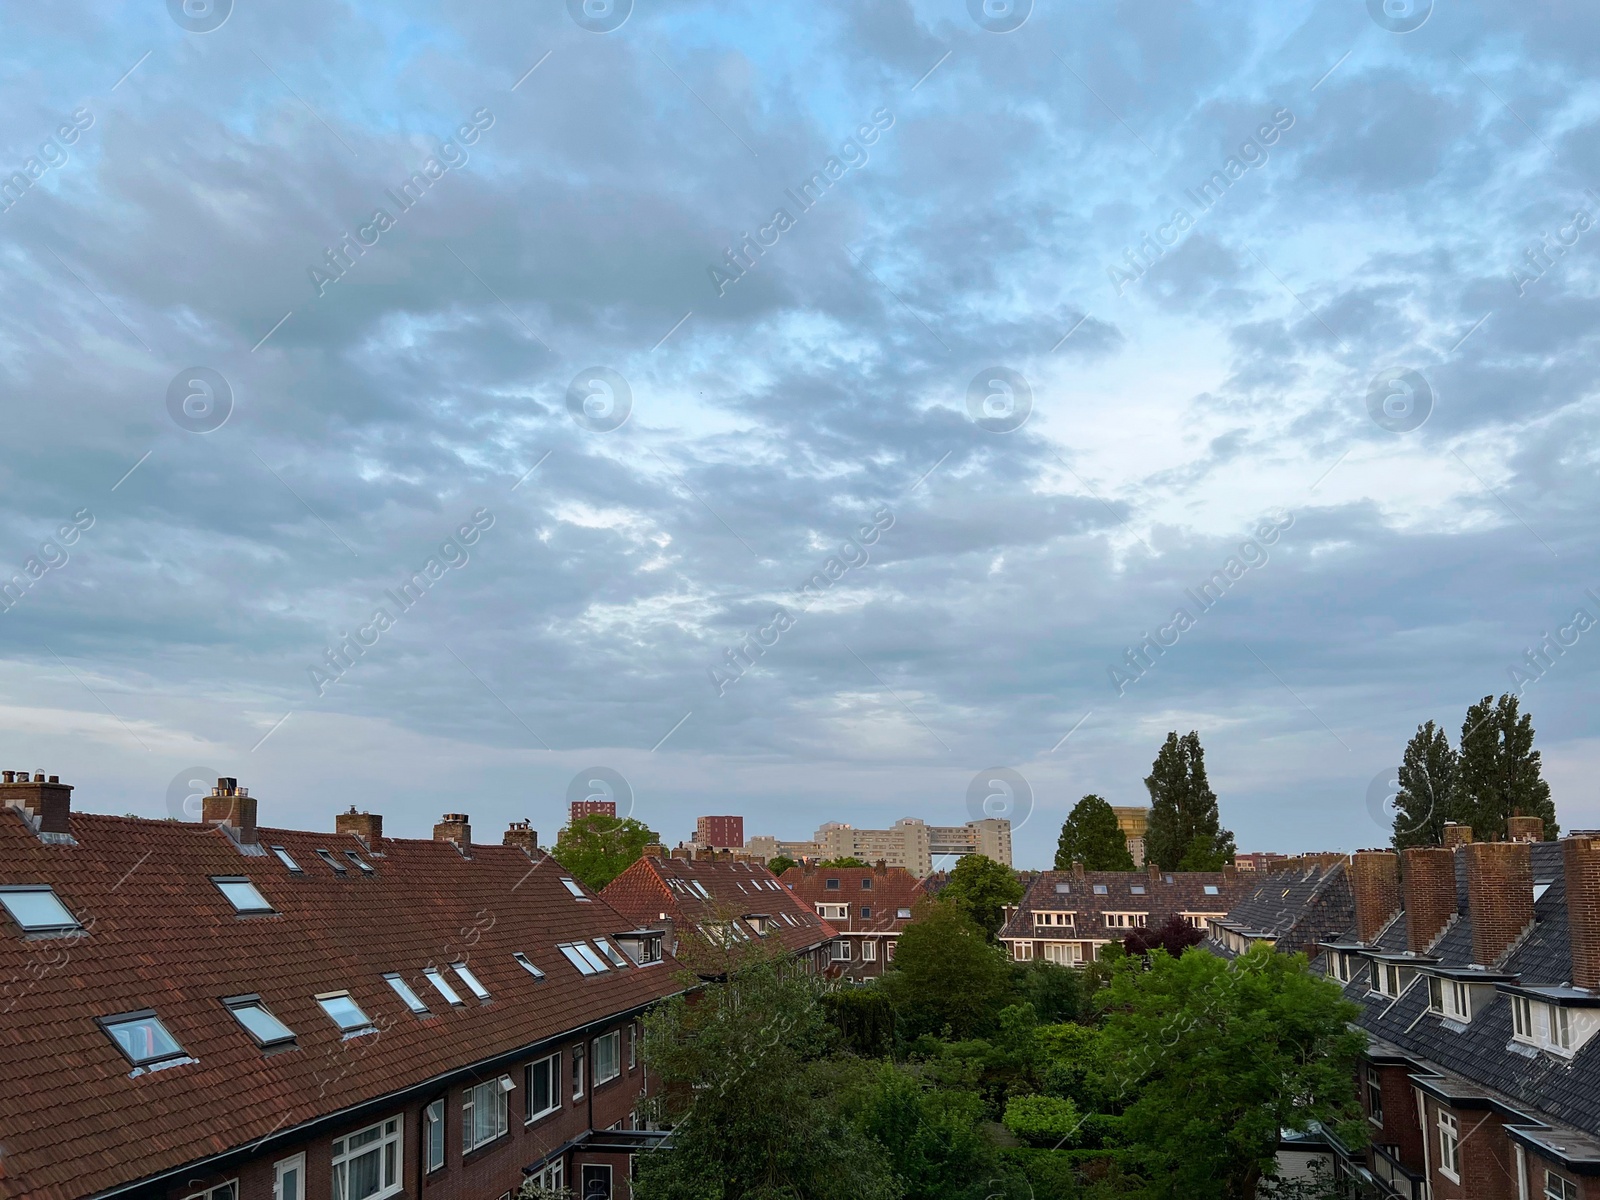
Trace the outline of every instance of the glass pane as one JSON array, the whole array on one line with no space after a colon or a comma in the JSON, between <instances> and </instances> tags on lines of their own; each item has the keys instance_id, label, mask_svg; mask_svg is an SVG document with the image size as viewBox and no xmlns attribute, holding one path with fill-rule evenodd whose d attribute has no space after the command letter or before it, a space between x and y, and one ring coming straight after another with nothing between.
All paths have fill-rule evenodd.
<instances>
[{"instance_id":1,"label":"glass pane","mask_svg":"<svg viewBox=\"0 0 1600 1200\"><path fill-rule=\"evenodd\" d=\"M318 1000L326 1013L344 1030L348 1031L367 1027L371 1024L366 1015L352 999L347 996L337 996ZM363 1145L362 1135L354 1135L351 1139L352 1145ZM378 1136L375 1130L372 1137Z\"/></svg>"},{"instance_id":2,"label":"glass pane","mask_svg":"<svg viewBox=\"0 0 1600 1200\"><path fill-rule=\"evenodd\" d=\"M455 963L452 967L456 973L479 1000L488 1000L490 994L465 963Z\"/></svg>"},{"instance_id":3,"label":"glass pane","mask_svg":"<svg viewBox=\"0 0 1600 1200\"><path fill-rule=\"evenodd\" d=\"M570 878L562 878L561 882L571 895L578 898L583 899L587 898L584 893L582 887Z\"/></svg>"},{"instance_id":4,"label":"glass pane","mask_svg":"<svg viewBox=\"0 0 1600 1200\"><path fill-rule=\"evenodd\" d=\"M424 971L425 977L447 1002L453 1005L459 1005L464 1003L459 995L436 969L429 968Z\"/></svg>"},{"instance_id":5,"label":"glass pane","mask_svg":"<svg viewBox=\"0 0 1600 1200\"><path fill-rule=\"evenodd\" d=\"M261 1042L267 1043L294 1038L294 1033L263 1007L259 1005L248 1005L233 1008L234 1015L247 1030Z\"/></svg>"},{"instance_id":6,"label":"glass pane","mask_svg":"<svg viewBox=\"0 0 1600 1200\"><path fill-rule=\"evenodd\" d=\"M284 847L278 846L273 846L273 852L289 871L300 872L301 869L297 862Z\"/></svg>"},{"instance_id":7,"label":"glass pane","mask_svg":"<svg viewBox=\"0 0 1600 1200\"><path fill-rule=\"evenodd\" d=\"M397 975L390 975L385 977L391 987L413 1013L427 1013L426 1006L404 980Z\"/></svg>"},{"instance_id":8,"label":"glass pane","mask_svg":"<svg viewBox=\"0 0 1600 1200\"><path fill-rule=\"evenodd\" d=\"M231 1181L210 1190L209 1200L236 1200L236 1185Z\"/></svg>"},{"instance_id":9,"label":"glass pane","mask_svg":"<svg viewBox=\"0 0 1600 1200\"><path fill-rule=\"evenodd\" d=\"M280 1168L278 1176L278 1190L276 1200L302 1200L301 1191L301 1167L297 1164L287 1168Z\"/></svg>"},{"instance_id":10,"label":"glass pane","mask_svg":"<svg viewBox=\"0 0 1600 1200\"><path fill-rule=\"evenodd\" d=\"M216 885L237 911L246 912L272 911L271 906L250 882L239 880L214 880Z\"/></svg>"},{"instance_id":11,"label":"glass pane","mask_svg":"<svg viewBox=\"0 0 1600 1200\"><path fill-rule=\"evenodd\" d=\"M135 1063L143 1063L178 1056L183 1050L155 1017L148 1017L123 1022L107 1027L114 1039Z\"/></svg>"},{"instance_id":12,"label":"glass pane","mask_svg":"<svg viewBox=\"0 0 1600 1200\"><path fill-rule=\"evenodd\" d=\"M363 1200L381 1190L381 1160L379 1151L375 1149L359 1156L348 1163L348 1192L349 1200Z\"/></svg>"},{"instance_id":13,"label":"glass pane","mask_svg":"<svg viewBox=\"0 0 1600 1200\"><path fill-rule=\"evenodd\" d=\"M0 891L0 902L16 922L26 931L49 929L78 929L78 922L49 889Z\"/></svg>"},{"instance_id":14,"label":"glass pane","mask_svg":"<svg viewBox=\"0 0 1600 1200\"><path fill-rule=\"evenodd\" d=\"M349 1149L353 1151L363 1146L370 1145L378 1140L382 1136L380 1128L373 1127L349 1136L347 1140Z\"/></svg>"}]
</instances>

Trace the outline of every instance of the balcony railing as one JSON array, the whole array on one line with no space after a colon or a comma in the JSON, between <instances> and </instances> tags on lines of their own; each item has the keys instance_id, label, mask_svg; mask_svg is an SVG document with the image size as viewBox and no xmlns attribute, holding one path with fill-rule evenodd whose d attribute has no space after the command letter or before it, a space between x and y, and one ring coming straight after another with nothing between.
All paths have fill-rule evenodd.
<instances>
[{"instance_id":1,"label":"balcony railing","mask_svg":"<svg viewBox=\"0 0 1600 1200\"><path fill-rule=\"evenodd\" d=\"M1372 1157L1372 1170L1374 1177L1389 1189L1391 1195L1406 1200L1429 1200L1429 1187L1426 1179L1421 1173L1410 1170L1400 1162L1398 1146L1390 1144L1375 1144L1371 1145Z\"/></svg>"}]
</instances>

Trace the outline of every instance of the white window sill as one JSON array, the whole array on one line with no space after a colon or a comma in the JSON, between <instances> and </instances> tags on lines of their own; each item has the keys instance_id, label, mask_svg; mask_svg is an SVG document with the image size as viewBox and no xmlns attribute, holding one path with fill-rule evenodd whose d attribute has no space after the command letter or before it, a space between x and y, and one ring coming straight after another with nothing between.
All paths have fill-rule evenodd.
<instances>
[{"instance_id":1,"label":"white window sill","mask_svg":"<svg viewBox=\"0 0 1600 1200\"><path fill-rule=\"evenodd\" d=\"M1441 1176L1453 1183L1460 1184L1460 1178L1457 1174L1442 1166L1439 1166L1438 1171Z\"/></svg>"}]
</instances>

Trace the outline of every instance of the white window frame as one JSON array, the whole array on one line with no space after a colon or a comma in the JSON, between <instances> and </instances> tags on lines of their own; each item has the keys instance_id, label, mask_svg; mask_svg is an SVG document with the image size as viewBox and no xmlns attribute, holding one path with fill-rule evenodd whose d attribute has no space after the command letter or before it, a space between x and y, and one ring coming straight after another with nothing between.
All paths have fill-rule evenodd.
<instances>
[{"instance_id":1,"label":"white window frame","mask_svg":"<svg viewBox=\"0 0 1600 1200\"><path fill-rule=\"evenodd\" d=\"M424 1109L422 1129L424 1152L424 1168L426 1174L444 1168L447 1152L447 1140L445 1134L445 1098L441 1097L432 1102ZM438 1152L436 1160L434 1154L434 1145L436 1135Z\"/></svg>"},{"instance_id":2,"label":"white window frame","mask_svg":"<svg viewBox=\"0 0 1600 1200\"><path fill-rule=\"evenodd\" d=\"M639 1027L637 1020L629 1024L628 1071L633 1071L637 1066L637 1058Z\"/></svg>"},{"instance_id":3,"label":"white window frame","mask_svg":"<svg viewBox=\"0 0 1600 1200\"><path fill-rule=\"evenodd\" d=\"M540 1186L549 1191L560 1191L564 1189L565 1176L564 1171L564 1158L557 1157L540 1170L532 1174L529 1178L535 1185Z\"/></svg>"},{"instance_id":4,"label":"white window frame","mask_svg":"<svg viewBox=\"0 0 1600 1200\"><path fill-rule=\"evenodd\" d=\"M1368 1105L1368 1119L1370 1123L1381 1128L1384 1124L1381 1075L1377 1067L1368 1064L1366 1071L1366 1090Z\"/></svg>"},{"instance_id":5,"label":"white window frame","mask_svg":"<svg viewBox=\"0 0 1600 1200\"><path fill-rule=\"evenodd\" d=\"M1444 988L1445 982L1441 977L1433 975L1427 975L1428 999L1428 1011L1435 1014L1443 1015L1445 1011L1444 1004Z\"/></svg>"},{"instance_id":6,"label":"white window frame","mask_svg":"<svg viewBox=\"0 0 1600 1200\"><path fill-rule=\"evenodd\" d=\"M239 1200L239 1182L238 1177L210 1188L188 1195L184 1200Z\"/></svg>"},{"instance_id":7,"label":"white window frame","mask_svg":"<svg viewBox=\"0 0 1600 1200\"><path fill-rule=\"evenodd\" d=\"M526 1064L524 1068L525 1104L525 1126L562 1109L561 1053L553 1054ZM550 1102L548 1106L538 1111L530 1113L526 1110L532 1104L534 1095L533 1076L535 1069L542 1066L546 1067L548 1081L547 1092Z\"/></svg>"},{"instance_id":8,"label":"white window frame","mask_svg":"<svg viewBox=\"0 0 1600 1200\"><path fill-rule=\"evenodd\" d=\"M1030 961L1033 957L1033 941L1015 941L1013 945L1015 961Z\"/></svg>"},{"instance_id":9,"label":"white window frame","mask_svg":"<svg viewBox=\"0 0 1600 1200\"><path fill-rule=\"evenodd\" d=\"M865 962L875 962L877 958L877 943L876 939L864 939L861 948L861 959Z\"/></svg>"},{"instance_id":10,"label":"white window frame","mask_svg":"<svg viewBox=\"0 0 1600 1200\"><path fill-rule=\"evenodd\" d=\"M1454 1183L1460 1183L1460 1133L1458 1120L1452 1113L1440 1110L1437 1122L1440 1155L1439 1172Z\"/></svg>"},{"instance_id":11,"label":"white window frame","mask_svg":"<svg viewBox=\"0 0 1600 1200\"><path fill-rule=\"evenodd\" d=\"M571 1078L572 1082L572 1097L574 1101L582 1100L585 1095L585 1055L582 1043L572 1048L571 1054L572 1060Z\"/></svg>"},{"instance_id":12,"label":"white window frame","mask_svg":"<svg viewBox=\"0 0 1600 1200\"><path fill-rule=\"evenodd\" d=\"M1570 1015L1570 1011L1564 1006L1552 1004L1547 1006L1551 1048L1566 1055L1572 1052L1573 1041Z\"/></svg>"},{"instance_id":13,"label":"white window frame","mask_svg":"<svg viewBox=\"0 0 1600 1200\"><path fill-rule=\"evenodd\" d=\"M509 1076L502 1076L464 1088L462 1103L462 1156L507 1136L509 1130L509 1094L513 1087ZM487 1106L492 1112L487 1124L489 1131L486 1136L479 1137L477 1128Z\"/></svg>"},{"instance_id":14,"label":"white window frame","mask_svg":"<svg viewBox=\"0 0 1600 1200\"><path fill-rule=\"evenodd\" d=\"M621 1030L614 1030L593 1039L591 1057L595 1064L593 1086L597 1088L621 1076L622 1072L621 1059ZM605 1073L608 1066L611 1068L609 1073Z\"/></svg>"},{"instance_id":15,"label":"white window frame","mask_svg":"<svg viewBox=\"0 0 1600 1200\"><path fill-rule=\"evenodd\" d=\"M1454 980L1446 980L1443 993L1444 1005L1444 1016L1463 1022L1470 1022L1471 1018L1470 992L1467 984Z\"/></svg>"},{"instance_id":16,"label":"white window frame","mask_svg":"<svg viewBox=\"0 0 1600 1200\"><path fill-rule=\"evenodd\" d=\"M1545 1200L1579 1200L1581 1193L1575 1182L1547 1168L1545 1174L1544 1194Z\"/></svg>"},{"instance_id":17,"label":"white window frame","mask_svg":"<svg viewBox=\"0 0 1600 1200\"><path fill-rule=\"evenodd\" d=\"M1533 1008L1531 1000L1526 996L1512 995L1510 999L1513 1019L1513 1040L1529 1044L1536 1044Z\"/></svg>"},{"instance_id":18,"label":"white window frame","mask_svg":"<svg viewBox=\"0 0 1600 1200\"><path fill-rule=\"evenodd\" d=\"M489 1002L491 998L489 991L472 971L465 961L452 963L452 970L480 1002Z\"/></svg>"},{"instance_id":19,"label":"white window frame","mask_svg":"<svg viewBox=\"0 0 1600 1200\"><path fill-rule=\"evenodd\" d=\"M301 1152L274 1163L272 1200L306 1200L305 1173L305 1154ZM294 1195L284 1195L283 1178L290 1171L297 1172L298 1187Z\"/></svg>"},{"instance_id":20,"label":"white window frame","mask_svg":"<svg viewBox=\"0 0 1600 1200\"><path fill-rule=\"evenodd\" d=\"M844 938L836 938L832 944L831 961L837 962L844 961L850 961L851 957L850 943Z\"/></svg>"},{"instance_id":21,"label":"white window frame","mask_svg":"<svg viewBox=\"0 0 1600 1200\"><path fill-rule=\"evenodd\" d=\"M370 1154L378 1154L380 1185L377 1191L359 1200L377 1200L400 1193L404 1188L404 1122L402 1117L395 1116L335 1138L332 1145L336 1148L331 1160L331 1200L357 1200L348 1194L348 1169L350 1164ZM349 1141L375 1130L380 1134L376 1141L352 1148ZM392 1176L384 1179L385 1172ZM392 1165L392 1172L386 1171Z\"/></svg>"}]
</instances>

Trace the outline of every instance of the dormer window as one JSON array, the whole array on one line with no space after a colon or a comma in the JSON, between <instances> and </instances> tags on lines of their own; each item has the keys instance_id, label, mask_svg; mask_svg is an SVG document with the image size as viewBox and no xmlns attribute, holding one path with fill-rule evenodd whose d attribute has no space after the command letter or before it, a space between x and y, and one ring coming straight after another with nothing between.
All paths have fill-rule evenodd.
<instances>
[{"instance_id":1,"label":"dormer window","mask_svg":"<svg viewBox=\"0 0 1600 1200\"><path fill-rule=\"evenodd\" d=\"M1427 979L1429 998L1429 1010L1450 1019L1462 1022L1471 1022L1471 997L1469 985L1460 981L1429 975Z\"/></svg>"},{"instance_id":2,"label":"dormer window","mask_svg":"<svg viewBox=\"0 0 1600 1200\"><path fill-rule=\"evenodd\" d=\"M1513 1021L1513 1039L1531 1044L1535 1041L1532 1008L1532 1003L1527 997L1514 995L1510 998Z\"/></svg>"},{"instance_id":3,"label":"dormer window","mask_svg":"<svg viewBox=\"0 0 1600 1200\"><path fill-rule=\"evenodd\" d=\"M1372 991L1390 998L1398 998L1402 989L1402 969L1395 963L1374 962L1372 974Z\"/></svg>"}]
</instances>

